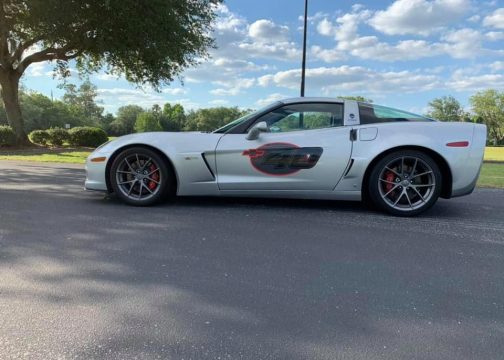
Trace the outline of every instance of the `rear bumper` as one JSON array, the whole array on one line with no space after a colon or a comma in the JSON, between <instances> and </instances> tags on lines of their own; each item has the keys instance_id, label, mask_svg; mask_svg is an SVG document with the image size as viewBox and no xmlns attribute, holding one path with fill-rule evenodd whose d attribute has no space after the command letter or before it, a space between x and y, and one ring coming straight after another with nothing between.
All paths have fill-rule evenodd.
<instances>
[{"instance_id":1,"label":"rear bumper","mask_svg":"<svg viewBox=\"0 0 504 360\"><path fill-rule=\"evenodd\" d=\"M457 197L467 195L472 193L476 186L482 166L486 142L486 134L487 130L485 125L479 124L474 124L472 140L470 143L470 148L466 157L459 163L457 175L454 179L451 197Z\"/></svg>"}]
</instances>

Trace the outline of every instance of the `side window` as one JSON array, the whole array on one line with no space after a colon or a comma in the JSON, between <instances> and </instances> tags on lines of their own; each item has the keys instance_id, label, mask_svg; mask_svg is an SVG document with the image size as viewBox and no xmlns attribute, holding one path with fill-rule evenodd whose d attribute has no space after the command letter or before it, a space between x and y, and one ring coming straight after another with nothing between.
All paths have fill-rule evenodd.
<instances>
[{"instance_id":1,"label":"side window","mask_svg":"<svg viewBox=\"0 0 504 360\"><path fill-rule=\"evenodd\" d=\"M423 116L396 109L390 108L383 106L363 103L359 103L358 106L359 106L360 124L367 124L388 122L403 121L432 121L432 120Z\"/></svg>"},{"instance_id":2,"label":"side window","mask_svg":"<svg viewBox=\"0 0 504 360\"><path fill-rule=\"evenodd\" d=\"M261 117L256 121L266 121L271 132L284 132L336 127L343 125L343 104L333 103L335 104L325 103L309 103L305 104L299 104L287 105L273 111Z\"/></svg>"}]
</instances>

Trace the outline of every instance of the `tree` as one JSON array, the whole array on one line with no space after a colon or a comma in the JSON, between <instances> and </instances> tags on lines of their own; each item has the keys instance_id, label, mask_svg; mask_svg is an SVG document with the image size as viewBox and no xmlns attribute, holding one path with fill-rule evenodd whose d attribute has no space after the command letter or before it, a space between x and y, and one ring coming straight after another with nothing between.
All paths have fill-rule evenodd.
<instances>
[{"instance_id":1,"label":"tree","mask_svg":"<svg viewBox=\"0 0 504 360\"><path fill-rule=\"evenodd\" d=\"M115 121L115 118L113 114L109 113L105 114L107 115L101 117L99 125L100 129L101 128L108 134L110 131L111 124Z\"/></svg>"},{"instance_id":2,"label":"tree","mask_svg":"<svg viewBox=\"0 0 504 360\"><path fill-rule=\"evenodd\" d=\"M199 109L196 111L190 111L187 115L186 125L184 130L197 131L212 131L223 126L232 121L241 117L250 111L247 110L243 111L236 107L218 107L214 108Z\"/></svg>"},{"instance_id":3,"label":"tree","mask_svg":"<svg viewBox=\"0 0 504 360\"><path fill-rule=\"evenodd\" d=\"M179 104L171 105L170 103L166 103L163 108L163 117L161 123L161 125L165 131L182 131L184 128L186 120L185 112L183 106Z\"/></svg>"},{"instance_id":4,"label":"tree","mask_svg":"<svg viewBox=\"0 0 504 360\"><path fill-rule=\"evenodd\" d=\"M499 92L499 91L493 89L489 89L484 91L478 92L474 95L470 97L470 102L472 106L472 110L478 120L487 125L489 134L496 146L504 140L504 91Z\"/></svg>"},{"instance_id":5,"label":"tree","mask_svg":"<svg viewBox=\"0 0 504 360\"><path fill-rule=\"evenodd\" d=\"M436 98L429 103L430 110L426 115L430 117L442 121L463 121L466 115L460 103L452 96L444 96L439 98Z\"/></svg>"},{"instance_id":6,"label":"tree","mask_svg":"<svg viewBox=\"0 0 504 360\"><path fill-rule=\"evenodd\" d=\"M139 106L135 105L127 105L121 107L118 109L116 119L111 123L110 128L110 134L118 136L127 134L135 132L135 123L139 115L145 111L144 109Z\"/></svg>"},{"instance_id":7,"label":"tree","mask_svg":"<svg viewBox=\"0 0 504 360\"><path fill-rule=\"evenodd\" d=\"M157 116L155 112L151 111L145 112L139 114L136 121L135 126L135 132L143 132L160 131L162 130L161 126L159 122L159 116Z\"/></svg>"},{"instance_id":8,"label":"tree","mask_svg":"<svg viewBox=\"0 0 504 360\"><path fill-rule=\"evenodd\" d=\"M373 103L373 100L369 98L366 98L362 96L338 96L338 98L349 100L354 100L360 102L369 103Z\"/></svg>"},{"instance_id":9,"label":"tree","mask_svg":"<svg viewBox=\"0 0 504 360\"><path fill-rule=\"evenodd\" d=\"M75 60L78 71L88 73L104 69L113 74L123 74L128 81L138 84L150 83L154 88L171 81L185 69L208 55L207 48L213 44L211 37L211 25L216 13L216 5L222 0L108 0L104 1L88 0L71 1L51 0L0 0L0 85L8 121L14 130L18 145L27 141L19 99L19 82L26 69L33 63L54 61L57 70L63 76L69 76L68 61Z\"/></svg>"},{"instance_id":10,"label":"tree","mask_svg":"<svg viewBox=\"0 0 504 360\"><path fill-rule=\"evenodd\" d=\"M54 101L42 94L34 91L28 91L20 90L19 97L24 119L24 129L26 133L30 132L37 129L47 129L53 127L64 127L66 123L75 126L83 125L80 119L73 116L68 105L58 100ZM3 102L0 101L0 124L8 124Z\"/></svg>"},{"instance_id":11,"label":"tree","mask_svg":"<svg viewBox=\"0 0 504 360\"><path fill-rule=\"evenodd\" d=\"M81 119L83 123L89 126L99 126L103 120L102 114L104 110L103 107L98 106L96 102L96 98L98 94L97 87L88 80L86 80L78 87L73 84L66 84L62 87L65 89L65 93L63 97L63 102L67 104L73 116Z\"/></svg>"}]
</instances>

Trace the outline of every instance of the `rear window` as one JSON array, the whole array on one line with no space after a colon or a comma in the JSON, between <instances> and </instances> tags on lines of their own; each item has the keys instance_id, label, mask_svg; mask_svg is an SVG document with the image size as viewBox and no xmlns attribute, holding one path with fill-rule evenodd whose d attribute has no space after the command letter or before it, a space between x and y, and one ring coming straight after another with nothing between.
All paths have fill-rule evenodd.
<instances>
[{"instance_id":1,"label":"rear window","mask_svg":"<svg viewBox=\"0 0 504 360\"><path fill-rule=\"evenodd\" d=\"M429 122L433 120L423 116L400 110L378 105L363 103L359 103L360 124L365 124L380 123L402 121L422 121Z\"/></svg>"}]
</instances>

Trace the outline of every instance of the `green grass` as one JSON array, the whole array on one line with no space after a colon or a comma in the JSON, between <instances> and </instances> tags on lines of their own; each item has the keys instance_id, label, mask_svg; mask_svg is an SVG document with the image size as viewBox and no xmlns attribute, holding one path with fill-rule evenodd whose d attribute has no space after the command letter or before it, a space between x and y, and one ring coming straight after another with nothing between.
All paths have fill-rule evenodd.
<instances>
[{"instance_id":1,"label":"green grass","mask_svg":"<svg viewBox=\"0 0 504 360\"><path fill-rule=\"evenodd\" d=\"M484 163L481 171L479 179L477 185L480 187L504 188L504 163Z\"/></svg>"},{"instance_id":2,"label":"green grass","mask_svg":"<svg viewBox=\"0 0 504 360\"><path fill-rule=\"evenodd\" d=\"M15 150L9 152L5 151L0 151L0 160L13 160L20 161L43 162L69 163L84 164L87 157L91 152L89 149L84 149L43 149Z\"/></svg>"},{"instance_id":3,"label":"green grass","mask_svg":"<svg viewBox=\"0 0 504 360\"><path fill-rule=\"evenodd\" d=\"M485 151L484 160L487 161L495 161L504 162L504 147L486 147Z\"/></svg>"}]
</instances>

